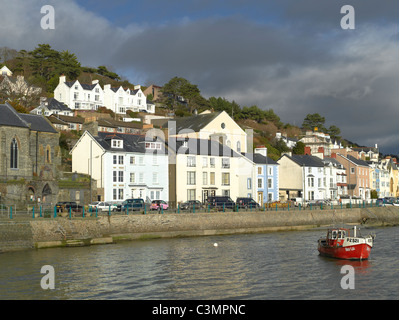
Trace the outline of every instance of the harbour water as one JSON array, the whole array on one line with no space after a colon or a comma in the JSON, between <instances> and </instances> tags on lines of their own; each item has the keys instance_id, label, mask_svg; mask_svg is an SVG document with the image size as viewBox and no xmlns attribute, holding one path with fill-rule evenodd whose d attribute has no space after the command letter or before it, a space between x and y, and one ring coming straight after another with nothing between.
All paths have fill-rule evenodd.
<instances>
[{"instance_id":1,"label":"harbour water","mask_svg":"<svg viewBox=\"0 0 399 320\"><path fill-rule=\"evenodd\" d=\"M13 252L0 254L0 299L133 299L137 300L162 299L180 300L203 299L241 299L245 300L274 299L399 299L399 270L398 266L399 248L399 226L373 229L362 229L363 234L372 232L376 234L375 245L368 261L348 261L331 259L319 256L317 249L317 239L325 234L324 229L258 234L214 236L171 239L159 239L127 242L116 244L74 248L58 248ZM41 279L46 275L39 273L45 264L54 267L55 281L55 288L46 290L41 288ZM341 268L345 265L352 265L355 271L354 289L342 289L341 280L346 275L341 273Z\"/></svg>"}]
</instances>

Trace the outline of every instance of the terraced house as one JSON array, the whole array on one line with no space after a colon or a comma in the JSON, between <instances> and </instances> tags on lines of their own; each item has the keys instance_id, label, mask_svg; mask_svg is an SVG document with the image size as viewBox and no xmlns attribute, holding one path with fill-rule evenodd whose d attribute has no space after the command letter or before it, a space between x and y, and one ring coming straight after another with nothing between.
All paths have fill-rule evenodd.
<instances>
[{"instance_id":1,"label":"terraced house","mask_svg":"<svg viewBox=\"0 0 399 320\"><path fill-rule=\"evenodd\" d=\"M122 201L128 198L142 198L147 201L154 200L167 200L169 196L168 165L168 155L166 151L164 142L155 140L142 135L98 132L98 136L93 136L89 131L85 131L79 140L71 150L72 158L72 171L91 175L97 182L97 199L105 201Z\"/></svg>"}]
</instances>

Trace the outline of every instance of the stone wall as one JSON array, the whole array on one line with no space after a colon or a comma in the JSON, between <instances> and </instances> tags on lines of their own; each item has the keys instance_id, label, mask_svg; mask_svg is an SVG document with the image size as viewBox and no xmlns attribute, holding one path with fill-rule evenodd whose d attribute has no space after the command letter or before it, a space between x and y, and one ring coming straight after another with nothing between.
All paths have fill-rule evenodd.
<instances>
[{"instance_id":1,"label":"stone wall","mask_svg":"<svg viewBox=\"0 0 399 320\"><path fill-rule=\"evenodd\" d=\"M82 245L97 243L110 243L123 240L140 239L151 237L167 237L213 235L240 233L249 233L285 230L297 230L343 223L362 223L378 225L394 225L399 224L399 208L395 207L378 208L363 208L336 210L317 210L274 212L233 212L219 213L149 214L145 215L139 214L78 218L70 219L59 217L55 219L37 219L28 221L0 221L0 252L16 249L38 248L55 246Z\"/></svg>"}]
</instances>

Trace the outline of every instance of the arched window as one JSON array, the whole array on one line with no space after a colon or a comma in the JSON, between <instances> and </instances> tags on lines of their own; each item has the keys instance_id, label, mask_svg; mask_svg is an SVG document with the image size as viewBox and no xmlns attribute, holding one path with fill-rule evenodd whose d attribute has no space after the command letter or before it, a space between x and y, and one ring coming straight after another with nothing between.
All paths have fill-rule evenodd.
<instances>
[{"instance_id":1,"label":"arched window","mask_svg":"<svg viewBox=\"0 0 399 320\"><path fill-rule=\"evenodd\" d=\"M16 139L14 138L11 143L10 148L10 168L13 169L17 169L18 167L18 145Z\"/></svg>"}]
</instances>

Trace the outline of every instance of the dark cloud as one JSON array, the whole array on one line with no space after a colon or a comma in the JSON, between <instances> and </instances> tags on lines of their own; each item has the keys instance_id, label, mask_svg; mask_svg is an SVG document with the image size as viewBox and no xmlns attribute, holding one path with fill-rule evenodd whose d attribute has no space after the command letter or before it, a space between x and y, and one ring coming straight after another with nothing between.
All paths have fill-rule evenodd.
<instances>
[{"instance_id":1,"label":"dark cloud","mask_svg":"<svg viewBox=\"0 0 399 320\"><path fill-rule=\"evenodd\" d=\"M0 0L0 6L7 11L0 27L1 44L16 49L32 50L38 43L49 43L58 50L69 50L75 53L84 66L108 65L134 83L162 85L175 76L184 77L198 86L206 97L213 96L234 100L243 106L257 105L263 108L273 108L283 121L300 125L307 114L317 112L326 117L327 125L337 125L347 139L366 145L379 144L384 153L399 153L399 143L395 137L396 119L399 115L398 100L399 67L396 62L399 53L398 30L399 3L390 1L379 2L368 0L337 1L295 0L271 1L226 1L169 1L133 2L121 0L114 2L89 0L78 2L54 0L10 1ZM56 29L52 31L40 29L40 7L47 3L56 8ZM356 15L356 30L342 30L340 26L340 8L347 3L354 6Z\"/></svg>"}]
</instances>

